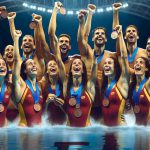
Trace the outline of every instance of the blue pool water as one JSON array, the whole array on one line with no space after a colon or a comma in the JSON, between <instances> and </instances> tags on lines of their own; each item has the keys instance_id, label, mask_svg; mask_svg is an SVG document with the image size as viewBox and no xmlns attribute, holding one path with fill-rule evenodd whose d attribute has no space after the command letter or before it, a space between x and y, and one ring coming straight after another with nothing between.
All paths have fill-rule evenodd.
<instances>
[{"instance_id":1,"label":"blue pool water","mask_svg":"<svg viewBox=\"0 0 150 150\"><path fill-rule=\"evenodd\" d=\"M0 131L0 150L149 150L150 148L150 127L140 127L136 126L120 127L110 128L98 125L92 126L93 127L81 128L72 128L64 126L50 126L49 124L49 126L29 128L22 128L15 126L11 126L6 128L2 128Z\"/></svg>"}]
</instances>

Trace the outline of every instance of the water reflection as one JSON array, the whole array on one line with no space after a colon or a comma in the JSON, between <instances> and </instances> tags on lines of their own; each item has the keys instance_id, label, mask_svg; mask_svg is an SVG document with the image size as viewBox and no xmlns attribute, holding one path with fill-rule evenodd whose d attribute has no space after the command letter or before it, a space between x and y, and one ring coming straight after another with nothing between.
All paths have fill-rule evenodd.
<instances>
[{"instance_id":1,"label":"water reflection","mask_svg":"<svg viewBox=\"0 0 150 150\"><path fill-rule=\"evenodd\" d=\"M48 127L22 128L14 127L8 128L4 128L0 130L0 150L148 150L150 149L149 144L150 146L150 128L146 127L123 127L109 128L101 126L98 126L86 128L71 128L63 126L55 126L53 127Z\"/></svg>"}]
</instances>

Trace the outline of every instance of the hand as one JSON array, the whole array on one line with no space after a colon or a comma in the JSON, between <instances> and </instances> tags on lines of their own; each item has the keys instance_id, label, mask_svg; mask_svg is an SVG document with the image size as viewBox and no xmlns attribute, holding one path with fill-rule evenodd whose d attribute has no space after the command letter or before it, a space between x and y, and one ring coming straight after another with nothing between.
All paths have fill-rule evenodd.
<instances>
[{"instance_id":1,"label":"hand","mask_svg":"<svg viewBox=\"0 0 150 150\"><path fill-rule=\"evenodd\" d=\"M85 18L87 14L87 10L80 10L78 16L79 22L85 22Z\"/></svg>"},{"instance_id":2,"label":"hand","mask_svg":"<svg viewBox=\"0 0 150 150\"><path fill-rule=\"evenodd\" d=\"M22 34L21 30L15 30L14 34L15 38L19 38Z\"/></svg>"},{"instance_id":3,"label":"hand","mask_svg":"<svg viewBox=\"0 0 150 150\"><path fill-rule=\"evenodd\" d=\"M57 2L55 2L54 8L61 9L59 8L63 7L63 4L59 1Z\"/></svg>"},{"instance_id":4,"label":"hand","mask_svg":"<svg viewBox=\"0 0 150 150\"><path fill-rule=\"evenodd\" d=\"M122 25L116 25L114 29L112 29L118 32L118 34L122 32Z\"/></svg>"},{"instance_id":5,"label":"hand","mask_svg":"<svg viewBox=\"0 0 150 150\"><path fill-rule=\"evenodd\" d=\"M54 102L56 98L56 95L54 94L50 94L52 93L48 94L48 96L46 102L47 103Z\"/></svg>"},{"instance_id":6,"label":"hand","mask_svg":"<svg viewBox=\"0 0 150 150\"><path fill-rule=\"evenodd\" d=\"M59 106L64 104L64 100L60 98L56 97L55 100L55 105Z\"/></svg>"},{"instance_id":7,"label":"hand","mask_svg":"<svg viewBox=\"0 0 150 150\"><path fill-rule=\"evenodd\" d=\"M33 21L35 21L39 23L40 22L42 22L42 16L34 13L32 15Z\"/></svg>"},{"instance_id":8,"label":"hand","mask_svg":"<svg viewBox=\"0 0 150 150\"><path fill-rule=\"evenodd\" d=\"M96 9L96 5L92 4L88 4L88 8L89 12L94 13Z\"/></svg>"},{"instance_id":9,"label":"hand","mask_svg":"<svg viewBox=\"0 0 150 150\"><path fill-rule=\"evenodd\" d=\"M16 16L16 12L12 12L8 13L8 17L7 15L8 20L14 19Z\"/></svg>"},{"instance_id":10,"label":"hand","mask_svg":"<svg viewBox=\"0 0 150 150\"><path fill-rule=\"evenodd\" d=\"M122 3L114 3L112 6L114 11L118 11L122 6Z\"/></svg>"}]
</instances>

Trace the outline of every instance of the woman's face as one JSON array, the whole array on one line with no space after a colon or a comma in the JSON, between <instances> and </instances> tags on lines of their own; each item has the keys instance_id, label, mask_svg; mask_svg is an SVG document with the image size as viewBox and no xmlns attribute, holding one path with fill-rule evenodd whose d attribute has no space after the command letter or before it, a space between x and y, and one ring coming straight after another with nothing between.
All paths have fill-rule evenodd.
<instances>
[{"instance_id":1,"label":"woman's face","mask_svg":"<svg viewBox=\"0 0 150 150\"><path fill-rule=\"evenodd\" d=\"M106 76L110 76L114 75L115 72L114 61L112 58L107 58L105 61L103 68L104 72L105 77Z\"/></svg>"},{"instance_id":2,"label":"woman's face","mask_svg":"<svg viewBox=\"0 0 150 150\"><path fill-rule=\"evenodd\" d=\"M59 70L58 72L58 67L57 63L53 60L52 60L48 62L47 67L47 71L48 75L52 76L57 75L58 75Z\"/></svg>"},{"instance_id":3,"label":"woman's face","mask_svg":"<svg viewBox=\"0 0 150 150\"><path fill-rule=\"evenodd\" d=\"M7 67L5 61L2 59L0 59L0 76L6 76L7 72Z\"/></svg>"},{"instance_id":4,"label":"woman's face","mask_svg":"<svg viewBox=\"0 0 150 150\"><path fill-rule=\"evenodd\" d=\"M148 69L149 68L146 68L145 60L143 58L140 58L136 59L136 60L134 64L135 75L144 75L145 73Z\"/></svg>"},{"instance_id":5,"label":"woman's face","mask_svg":"<svg viewBox=\"0 0 150 150\"><path fill-rule=\"evenodd\" d=\"M30 76L37 75L37 67L34 61L35 60L29 59L26 61L26 66L25 73Z\"/></svg>"},{"instance_id":6,"label":"woman's face","mask_svg":"<svg viewBox=\"0 0 150 150\"><path fill-rule=\"evenodd\" d=\"M71 71L73 76L82 76L83 70L83 64L81 60L79 59L74 59L72 63L72 66Z\"/></svg>"}]
</instances>

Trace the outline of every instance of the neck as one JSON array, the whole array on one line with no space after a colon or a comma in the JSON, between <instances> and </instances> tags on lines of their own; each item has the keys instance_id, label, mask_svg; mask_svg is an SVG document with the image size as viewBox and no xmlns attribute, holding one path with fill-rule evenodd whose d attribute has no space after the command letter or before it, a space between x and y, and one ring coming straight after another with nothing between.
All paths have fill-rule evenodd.
<instances>
[{"instance_id":1,"label":"neck","mask_svg":"<svg viewBox=\"0 0 150 150\"><path fill-rule=\"evenodd\" d=\"M67 57L68 57L68 53L63 54L65 53L61 53L61 58L63 59Z\"/></svg>"},{"instance_id":2,"label":"neck","mask_svg":"<svg viewBox=\"0 0 150 150\"><path fill-rule=\"evenodd\" d=\"M31 83L34 88L36 85L36 76L32 77L27 76L27 78Z\"/></svg>"},{"instance_id":3,"label":"neck","mask_svg":"<svg viewBox=\"0 0 150 150\"><path fill-rule=\"evenodd\" d=\"M49 81L51 85L56 85L58 81L58 77L56 76L49 76Z\"/></svg>"},{"instance_id":4,"label":"neck","mask_svg":"<svg viewBox=\"0 0 150 150\"><path fill-rule=\"evenodd\" d=\"M136 81L137 81L136 85L139 86L142 80L145 78L145 73L144 75L138 76L136 76Z\"/></svg>"},{"instance_id":5,"label":"neck","mask_svg":"<svg viewBox=\"0 0 150 150\"><path fill-rule=\"evenodd\" d=\"M110 85L110 84L115 78L115 74L112 74L114 75L108 76L108 85Z\"/></svg>"},{"instance_id":6,"label":"neck","mask_svg":"<svg viewBox=\"0 0 150 150\"><path fill-rule=\"evenodd\" d=\"M104 50L105 49L105 45L106 44L102 45L99 47L95 45L94 44L94 49L96 53L96 54L100 55Z\"/></svg>"},{"instance_id":7,"label":"neck","mask_svg":"<svg viewBox=\"0 0 150 150\"><path fill-rule=\"evenodd\" d=\"M79 77L73 76L73 87L79 87L82 81L82 76L77 76Z\"/></svg>"},{"instance_id":8,"label":"neck","mask_svg":"<svg viewBox=\"0 0 150 150\"><path fill-rule=\"evenodd\" d=\"M8 70L12 70L13 69L13 65L14 63L12 61L11 63L7 63L8 67Z\"/></svg>"},{"instance_id":9,"label":"neck","mask_svg":"<svg viewBox=\"0 0 150 150\"><path fill-rule=\"evenodd\" d=\"M137 42L135 43L127 43L127 47L129 55L132 55L134 50L137 46Z\"/></svg>"},{"instance_id":10,"label":"neck","mask_svg":"<svg viewBox=\"0 0 150 150\"><path fill-rule=\"evenodd\" d=\"M32 51L29 53L24 53L23 51L23 56L26 58L30 58L32 55Z\"/></svg>"},{"instance_id":11,"label":"neck","mask_svg":"<svg viewBox=\"0 0 150 150\"><path fill-rule=\"evenodd\" d=\"M4 76L0 76L0 87L2 87L2 85L4 82Z\"/></svg>"}]
</instances>

